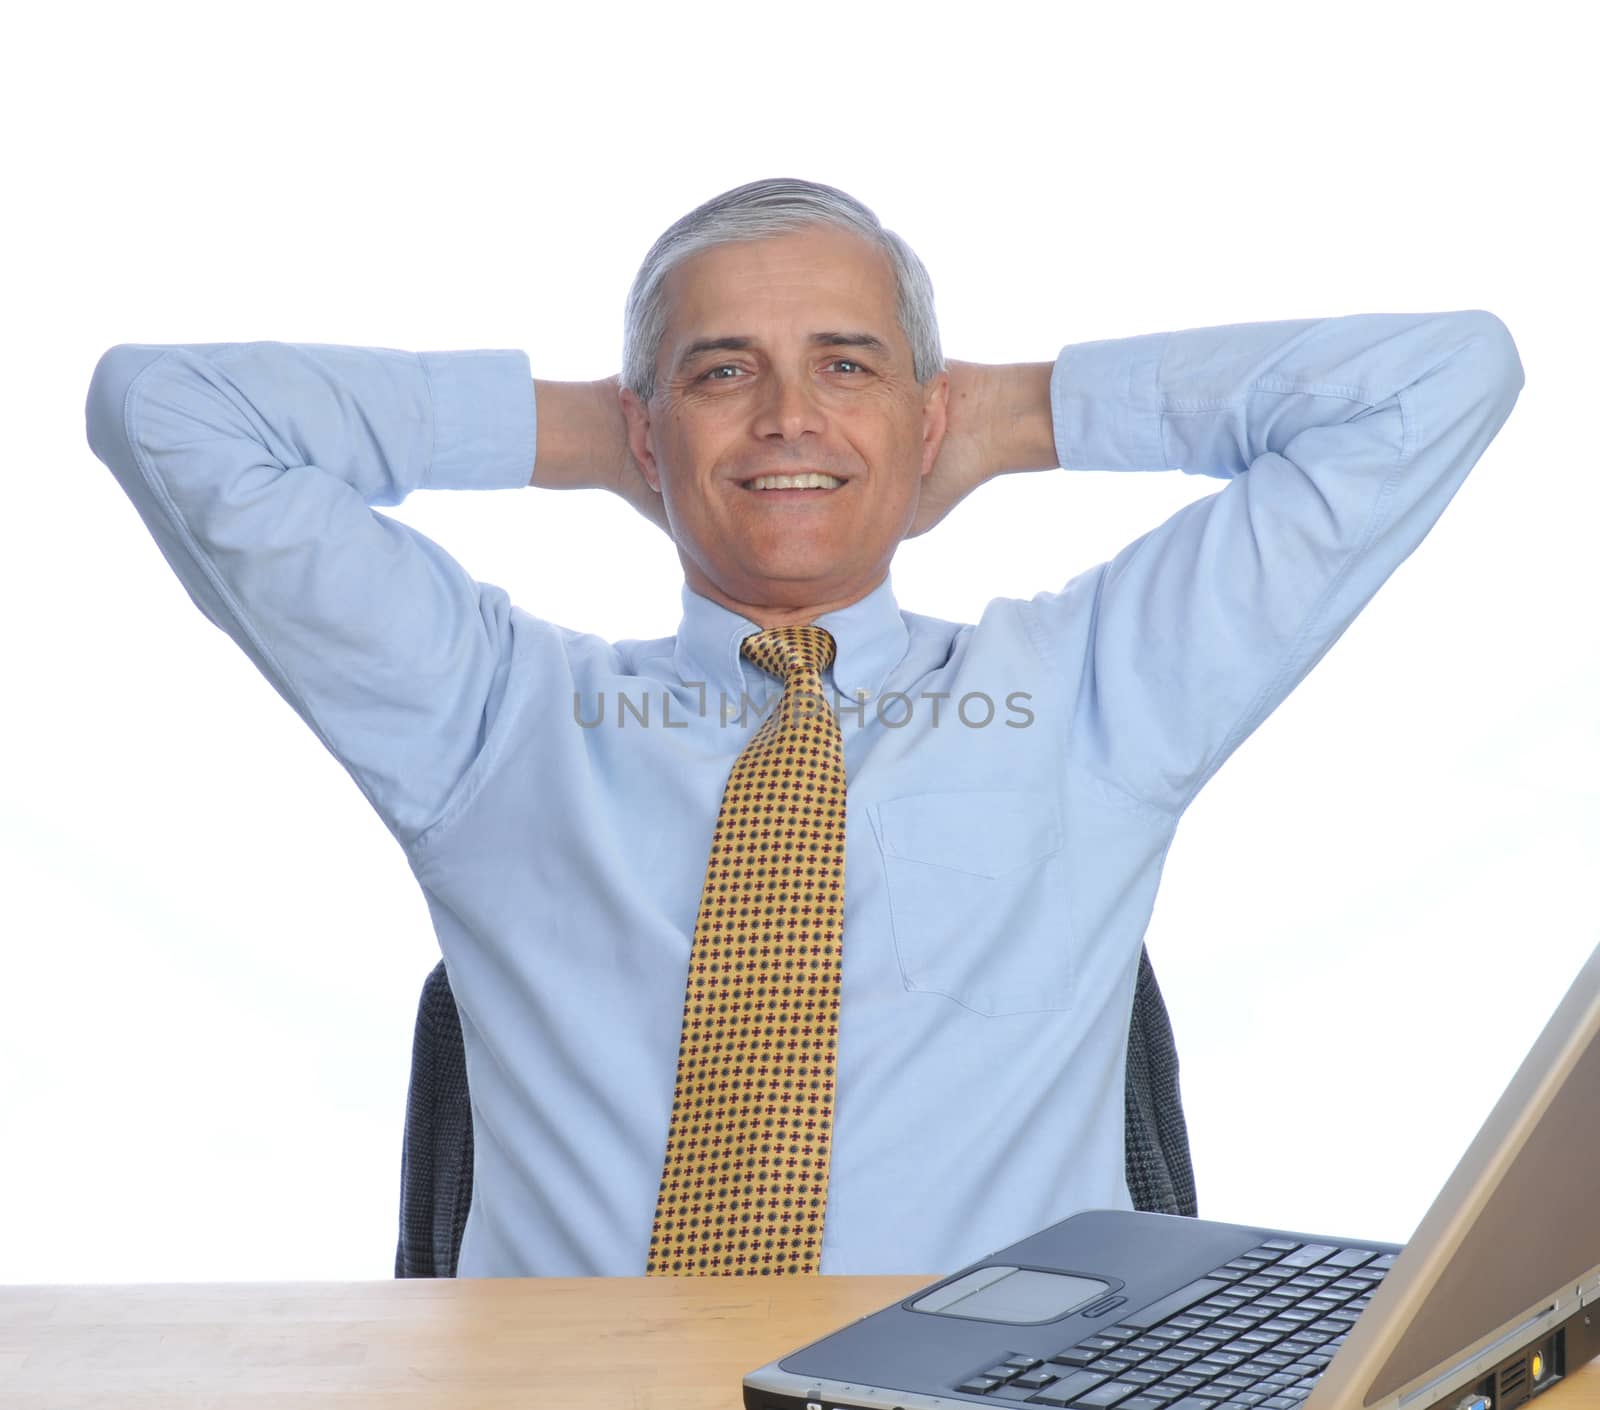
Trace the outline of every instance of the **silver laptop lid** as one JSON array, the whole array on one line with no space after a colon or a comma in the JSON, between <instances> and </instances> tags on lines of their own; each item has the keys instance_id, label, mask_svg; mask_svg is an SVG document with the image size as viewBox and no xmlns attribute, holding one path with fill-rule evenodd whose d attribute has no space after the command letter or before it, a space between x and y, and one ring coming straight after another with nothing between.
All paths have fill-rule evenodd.
<instances>
[{"instance_id":1,"label":"silver laptop lid","mask_svg":"<svg viewBox=\"0 0 1600 1410\"><path fill-rule=\"evenodd\" d=\"M1505 1357L1590 1303L1600 1304L1600 1007L1600 953L1597 946L1578 975L1302 1410L1420 1410L1454 1391L1470 1387Z\"/></svg>"}]
</instances>

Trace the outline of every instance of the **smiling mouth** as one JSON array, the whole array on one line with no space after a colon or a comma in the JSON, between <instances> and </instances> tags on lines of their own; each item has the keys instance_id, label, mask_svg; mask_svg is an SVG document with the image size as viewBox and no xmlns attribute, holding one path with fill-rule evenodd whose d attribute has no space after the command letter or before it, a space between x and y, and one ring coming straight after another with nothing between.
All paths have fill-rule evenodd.
<instances>
[{"instance_id":1,"label":"smiling mouth","mask_svg":"<svg viewBox=\"0 0 1600 1410\"><path fill-rule=\"evenodd\" d=\"M841 487L846 482L837 477L814 472L794 475L766 475L744 482L743 488L761 492L827 491Z\"/></svg>"}]
</instances>

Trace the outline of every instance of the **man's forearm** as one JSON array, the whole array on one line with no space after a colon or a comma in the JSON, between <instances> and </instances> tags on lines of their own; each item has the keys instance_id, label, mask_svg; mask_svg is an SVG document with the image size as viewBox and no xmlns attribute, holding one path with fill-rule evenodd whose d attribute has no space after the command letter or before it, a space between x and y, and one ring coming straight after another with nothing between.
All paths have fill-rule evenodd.
<instances>
[{"instance_id":1,"label":"man's forearm","mask_svg":"<svg viewBox=\"0 0 1600 1410\"><path fill-rule=\"evenodd\" d=\"M991 473L996 475L1020 471L1046 470L1058 467L1050 392L1054 361L985 365L984 375L989 384L987 420L991 451Z\"/></svg>"},{"instance_id":2,"label":"man's forearm","mask_svg":"<svg viewBox=\"0 0 1600 1410\"><path fill-rule=\"evenodd\" d=\"M597 381L577 382L533 380L537 418L536 457L529 482L533 486L556 489L597 488L616 490L621 471L631 463L626 422L621 408L617 375Z\"/></svg>"}]
</instances>

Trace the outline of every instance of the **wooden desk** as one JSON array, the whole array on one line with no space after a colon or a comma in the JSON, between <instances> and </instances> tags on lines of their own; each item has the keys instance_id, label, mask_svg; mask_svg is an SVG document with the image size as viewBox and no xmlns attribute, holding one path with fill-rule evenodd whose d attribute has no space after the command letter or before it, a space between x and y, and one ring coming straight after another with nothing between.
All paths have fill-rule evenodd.
<instances>
[{"instance_id":1,"label":"wooden desk","mask_svg":"<svg viewBox=\"0 0 1600 1410\"><path fill-rule=\"evenodd\" d=\"M391 1280L384 1282L0 1287L0 1410L300 1410L336 1406L340 1410L545 1410L617 1410L741 1410L743 1374L936 1279L930 1276L859 1277ZM1600 1361L1540 1397L1539 1410L1600 1410Z\"/></svg>"}]
</instances>

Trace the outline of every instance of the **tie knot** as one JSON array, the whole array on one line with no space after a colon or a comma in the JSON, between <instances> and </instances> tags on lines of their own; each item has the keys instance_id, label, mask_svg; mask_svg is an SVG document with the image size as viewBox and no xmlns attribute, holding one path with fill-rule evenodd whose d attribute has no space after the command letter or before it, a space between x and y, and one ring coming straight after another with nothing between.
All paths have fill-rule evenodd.
<instances>
[{"instance_id":1,"label":"tie knot","mask_svg":"<svg viewBox=\"0 0 1600 1410\"><path fill-rule=\"evenodd\" d=\"M754 664L786 682L794 671L815 671L819 674L834 661L836 649L835 640L827 630L811 624L766 629L745 638L741 645L741 654Z\"/></svg>"}]
</instances>

